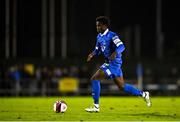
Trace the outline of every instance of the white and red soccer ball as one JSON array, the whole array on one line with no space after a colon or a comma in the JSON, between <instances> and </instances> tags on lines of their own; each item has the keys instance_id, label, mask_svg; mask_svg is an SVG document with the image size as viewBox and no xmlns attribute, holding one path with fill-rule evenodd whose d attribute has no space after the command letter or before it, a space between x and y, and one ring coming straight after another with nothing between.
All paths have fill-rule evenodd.
<instances>
[{"instance_id":1,"label":"white and red soccer ball","mask_svg":"<svg viewBox=\"0 0 180 122\"><path fill-rule=\"evenodd\" d=\"M67 108L67 105L65 101L61 100L57 101L56 101L53 106L53 108L54 112L58 113L62 113L66 112Z\"/></svg>"}]
</instances>

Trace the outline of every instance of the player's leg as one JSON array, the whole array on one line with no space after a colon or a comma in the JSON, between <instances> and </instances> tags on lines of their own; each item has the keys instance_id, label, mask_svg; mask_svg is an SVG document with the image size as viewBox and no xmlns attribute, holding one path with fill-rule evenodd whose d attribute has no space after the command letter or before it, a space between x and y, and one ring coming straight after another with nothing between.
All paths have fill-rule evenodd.
<instances>
[{"instance_id":1,"label":"player's leg","mask_svg":"<svg viewBox=\"0 0 180 122\"><path fill-rule=\"evenodd\" d=\"M125 83L124 84L124 80L122 76L120 77L118 77L114 78L114 82L116 83L120 90L121 89L125 91L125 92L136 96L142 96L143 93L144 92L136 88L132 85Z\"/></svg>"},{"instance_id":2,"label":"player's leg","mask_svg":"<svg viewBox=\"0 0 180 122\"><path fill-rule=\"evenodd\" d=\"M91 77L92 91L92 95L94 102L94 107L90 108L89 108L84 109L88 112L99 112L99 100L101 87L100 86L100 80L105 78L105 75L103 71L99 69L100 70L96 70L98 71Z\"/></svg>"},{"instance_id":3,"label":"player's leg","mask_svg":"<svg viewBox=\"0 0 180 122\"><path fill-rule=\"evenodd\" d=\"M95 74L91 77L92 91L92 95L94 100L94 104L99 104L100 91L101 89L100 84L100 80L104 79L105 77L105 75L103 71L99 69L100 70L97 70Z\"/></svg>"},{"instance_id":4,"label":"player's leg","mask_svg":"<svg viewBox=\"0 0 180 122\"><path fill-rule=\"evenodd\" d=\"M114 82L116 83L119 88L119 89L123 89L123 91L125 91L127 93L137 96L142 96L145 100L147 104L148 107L151 106L151 100L150 102L149 92L144 92L136 88L132 85L124 82L123 76L119 77L114 78Z\"/></svg>"}]
</instances>

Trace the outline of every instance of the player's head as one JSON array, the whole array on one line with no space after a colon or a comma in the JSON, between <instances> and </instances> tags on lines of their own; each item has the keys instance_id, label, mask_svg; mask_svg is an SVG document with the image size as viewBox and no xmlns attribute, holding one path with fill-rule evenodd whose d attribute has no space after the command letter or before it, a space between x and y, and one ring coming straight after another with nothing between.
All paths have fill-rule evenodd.
<instances>
[{"instance_id":1,"label":"player's head","mask_svg":"<svg viewBox=\"0 0 180 122\"><path fill-rule=\"evenodd\" d=\"M108 28L109 24L109 19L105 16L100 16L96 18L96 28L98 33L102 33Z\"/></svg>"}]
</instances>

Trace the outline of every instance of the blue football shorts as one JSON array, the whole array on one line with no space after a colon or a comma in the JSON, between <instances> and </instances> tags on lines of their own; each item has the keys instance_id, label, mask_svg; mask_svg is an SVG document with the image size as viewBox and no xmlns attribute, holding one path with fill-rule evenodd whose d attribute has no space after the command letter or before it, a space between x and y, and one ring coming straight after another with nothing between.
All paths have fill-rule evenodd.
<instances>
[{"instance_id":1,"label":"blue football shorts","mask_svg":"<svg viewBox=\"0 0 180 122\"><path fill-rule=\"evenodd\" d=\"M104 64L100 66L100 68L105 74L107 79L114 79L114 78L123 76L123 73L121 68L121 64L113 62L109 63L104 63Z\"/></svg>"}]
</instances>

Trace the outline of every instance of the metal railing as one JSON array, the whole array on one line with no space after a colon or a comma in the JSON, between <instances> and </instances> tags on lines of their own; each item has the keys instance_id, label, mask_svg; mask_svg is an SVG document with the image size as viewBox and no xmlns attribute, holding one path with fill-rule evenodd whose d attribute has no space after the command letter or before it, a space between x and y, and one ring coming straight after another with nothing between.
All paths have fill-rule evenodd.
<instances>
[{"instance_id":1,"label":"metal railing","mask_svg":"<svg viewBox=\"0 0 180 122\"><path fill-rule=\"evenodd\" d=\"M63 95L91 95L91 85L89 81L89 79L83 78L84 79L79 79L78 91L66 92L61 92L58 88L58 79L40 80L42 79L21 79L20 81L8 80L0 80L0 96L44 96ZM161 83L146 83L146 81L144 78L143 89L143 90L147 90L151 92L153 96L154 95L171 95L175 96L180 95L180 89L179 91L180 85L180 80L176 79L166 79L169 81L176 80L174 81L169 83L167 82L163 84ZM129 95L120 90L119 90L115 83L113 81L107 80L103 80L101 83L101 94L104 95ZM132 84L136 87L138 87L138 84L134 83L135 79L129 79L131 80L126 80L126 82Z\"/></svg>"}]
</instances>

